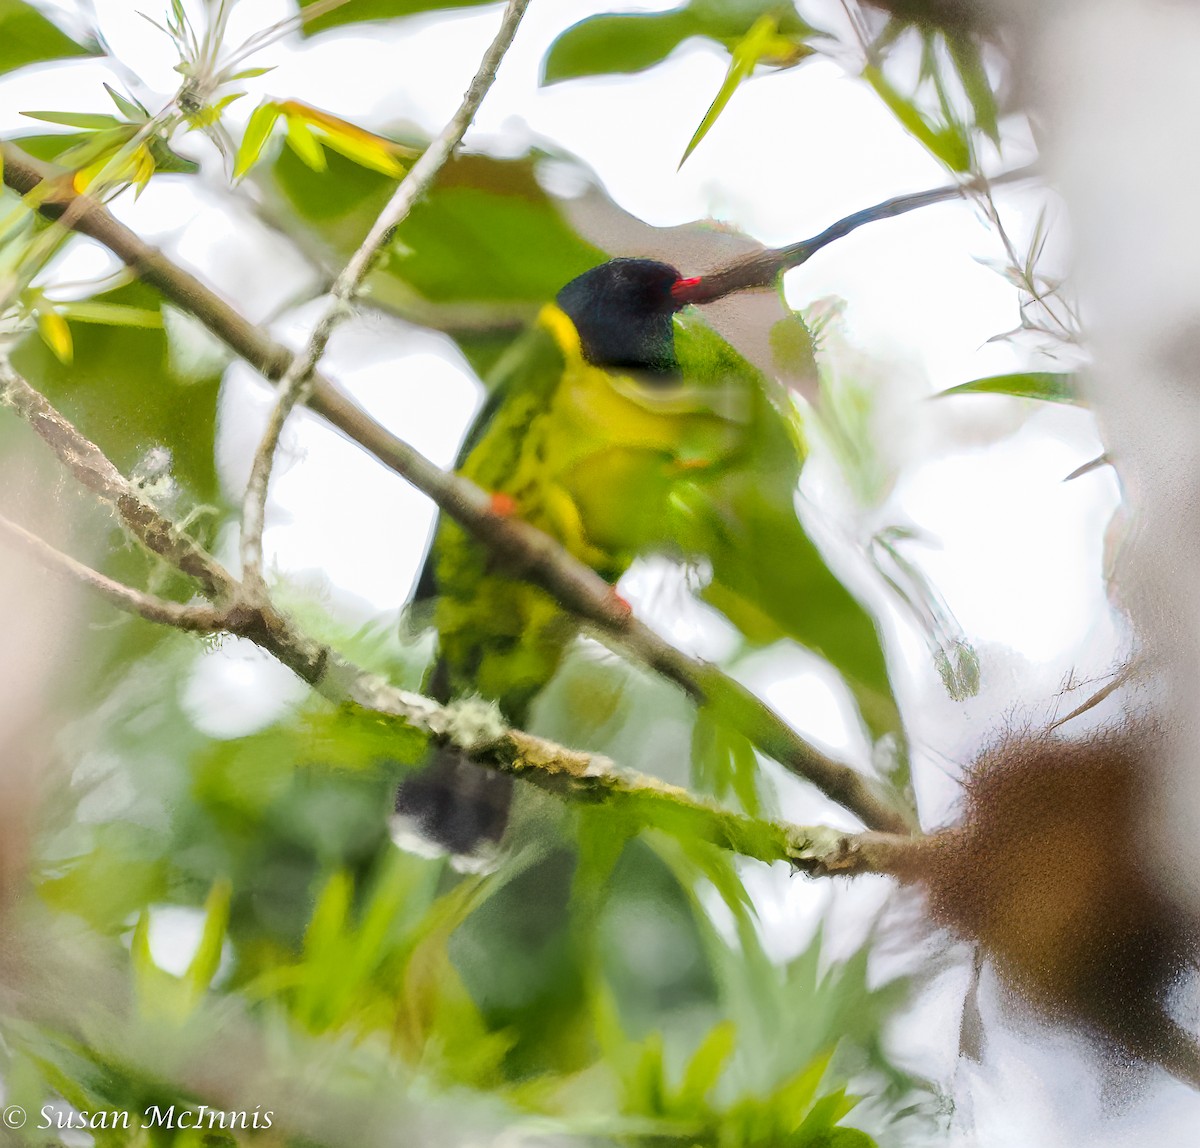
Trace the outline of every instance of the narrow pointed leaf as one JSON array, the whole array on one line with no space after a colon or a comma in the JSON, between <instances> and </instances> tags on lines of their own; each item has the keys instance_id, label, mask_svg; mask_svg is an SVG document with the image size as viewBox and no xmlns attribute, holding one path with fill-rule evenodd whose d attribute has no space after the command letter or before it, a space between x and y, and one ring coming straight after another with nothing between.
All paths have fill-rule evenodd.
<instances>
[{"instance_id":1,"label":"narrow pointed leaf","mask_svg":"<svg viewBox=\"0 0 1200 1148\"><path fill-rule=\"evenodd\" d=\"M970 381L941 392L936 398L965 394L999 394L1058 403L1081 405L1083 401L1077 389L1075 375L1071 373L1041 372L1025 372L986 377Z\"/></svg>"},{"instance_id":2,"label":"narrow pointed leaf","mask_svg":"<svg viewBox=\"0 0 1200 1148\"><path fill-rule=\"evenodd\" d=\"M264 102L251 115L236 155L233 174L234 179L241 179L253 166L259 158L267 140L280 114L280 109L275 102Z\"/></svg>"}]
</instances>

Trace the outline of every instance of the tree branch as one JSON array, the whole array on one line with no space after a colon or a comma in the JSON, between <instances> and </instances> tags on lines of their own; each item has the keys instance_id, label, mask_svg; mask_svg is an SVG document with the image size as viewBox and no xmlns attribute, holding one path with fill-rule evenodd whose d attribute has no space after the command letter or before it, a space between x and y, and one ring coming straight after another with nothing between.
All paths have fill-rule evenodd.
<instances>
[{"instance_id":1,"label":"tree branch","mask_svg":"<svg viewBox=\"0 0 1200 1148\"><path fill-rule=\"evenodd\" d=\"M305 348L293 358L279 385L277 400L254 458L243 505L241 548L244 581L252 593L263 591L262 544L268 488L272 466L284 424L297 403L303 401L314 371L338 325L350 314L350 304L383 248L456 150L495 79L495 75L515 35L530 0L509 0L501 24L455 114L405 175L360 246L335 280L330 292L331 301L313 329Z\"/></svg>"},{"instance_id":2,"label":"tree branch","mask_svg":"<svg viewBox=\"0 0 1200 1148\"><path fill-rule=\"evenodd\" d=\"M767 705L714 666L684 655L631 615L601 576L566 552L555 540L523 521L494 514L489 495L463 477L445 471L375 421L327 379L314 372L308 406L385 465L429 496L440 508L501 556L508 573L539 585L579 617L595 625L606 643L633 655L680 686L692 697L716 705L753 744L797 775L811 782L873 829L905 834L915 828L915 819L900 798L808 744ZM102 243L174 304L190 313L272 382L282 378L292 360L288 350L242 316L201 281L115 219L102 205L88 201L72 222L76 230ZM1 148L4 181L23 195L55 174L8 143ZM41 208L52 212L86 199L63 187L54 202Z\"/></svg>"},{"instance_id":3,"label":"tree branch","mask_svg":"<svg viewBox=\"0 0 1200 1148\"><path fill-rule=\"evenodd\" d=\"M237 583L233 576L210 555L179 531L148 502L93 443L82 435L39 393L18 375L7 360L0 356L0 405L9 406L30 425L81 484L112 505L125 526L149 550L199 582L210 597L220 601L232 599L236 595Z\"/></svg>"},{"instance_id":4,"label":"tree branch","mask_svg":"<svg viewBox=\"0 0 1200 1148\"><path fill-rule=\"evenodd\" d=\"M231 629L228 613L214 607L171 602L132 588L105 576L57 549L11 520L0 514L0 535L4 535L19 548L48 570L72 579L98 593L117 608L149 620L187 632L210 634Z\"/></svg>"},{"instance_id":5,"label":"tree branch","mask_svg":"<svg viewBox=\"0 0 1200 1148\"><path fill-rule=\"evenodd\" d=\"M475 699L443 705L370 674L305 635L268 605L250 606L240 594L226 610L205 609L162 601L121 585L66 556L14 523L0 517L0 529L40 562L98 592L119 609L179 629L232 632L253 640L342 708L346 718L376 726L382 717L456 744L481 765L523 779L565 800L613 807L634 816L639 824L654 825L768 863L783 861L813 874L905 873L926 839L887 833L848 834L822 827L803 828L737 814L655 778L621 770L602 755L580 752L504 725L496 705ZM217 562L139 495L102 453L21 378L5 366L6 396L17 395L16 410L56 429L54 438L43 436L80 482L114 506L124 503L134 522L148 526L152 535L175 539L179 545L163 557L224 572Z\"/></svg>"}]
</instances>

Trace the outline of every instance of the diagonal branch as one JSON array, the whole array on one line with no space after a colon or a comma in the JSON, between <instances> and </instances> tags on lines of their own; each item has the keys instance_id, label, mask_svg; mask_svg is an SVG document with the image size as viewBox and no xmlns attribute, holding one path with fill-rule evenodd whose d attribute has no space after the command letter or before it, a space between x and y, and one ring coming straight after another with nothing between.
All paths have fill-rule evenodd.
<instances>
[{"instance_id":1,"label":"diagonal branch","mask_svg":"<svg viewBox=\"0 0 1200 1148\"><path fill-rule=\"evenodd\" d=\"M162 599L115 581L70 557L4 516L0 514L0 533L49 571L71 578L99 594L117 608L140 617L187 632L210 634L231 629L228 612L206 605L183 604Z\"/></svg>"},{"instance_id":2,"label":"diagonal branch","mask_svg":"<svg viewBox=\"0 0 1200 1148\"><path fill-rule=\"evenodd\" d=\"M504 725L495 706L473 699L447 706L393 686L311 639L268 606L250 607L241 595L223 612L165 602L118 584L54 549L22 528L0 517L0 530L50 569L74 578L122 610L181 629L224 630L248 637L341 707L345 718L376 732L382 719L455 743L482 766L525 780L563 799L620 810L642 824L652 824L766 863L784 861L808 873L846 875L870 872L906 875L919 852L932 847L927 839L887 833L848 834L825 827L801 828L732 812L658 779L620 769L602 755L576 751ZM55 440L43 436L80 482L114 506L121 502L133 522L147 524L154 535L183 540L183 533L131 487L102 452L8 367L6 371L7 395L18 395L17 411L55 427ZM193 542L163 556L221 571L217 562Z\"/></svg>"},{"instance_id":3,"label":"diagonal branch","mask_svg":"<svg viewBox=\"0 0 1200 1148\"><path fill-rule=\"evenodd\" d=\"M810 745L767 705L714 666L684 655L631 615L598 574L566 552L552 538L520 520L495 515L489 495L466 479L446 472L370 417L330 381L314 372L307 406L376 458L430 497L440 508L501 556L510 572L540 586L579 617L596 625L604 642L633 655L700 700L708 701L729 713L729 720L757 747L797 775L811 782L873 829L902 833L911 831L916 823L903 800ZM102 205L88 201L74 218L74 228L105 245L171 302L195 317L272 382L282 378L292 360L290 352L245 318L197 278L115 219ZM55 173L8 143L0 148L5 183L24 195ZM50 215L87 199L64 188L54 202L42 206Z\"/></svg>"},{"instance_id":4,"label":"diagonal branch","mask_svg":"<svg viewBox=\"0 0 1200 1148\"><path fill-rule=\"evenodd\" d=\"M330 292L331 301L314 328L304 349L295 356L279 384L277 400L254 458L243 506L241 547L243 579L252 593L263 592L262 547L266 502L272 466L284 424L297 403L303 401L312 381L313 373L336 328L350 314L350 304L380 252L456 150L495 79L496 73L516 34L529 0L509 0L499 30L486 52L457 111L404 177L359 247L335 281Z\"/></svg>"},{"instance_id":5,"label":"diagonal branch","mask_svg":"<svg viewBox=\"0 0 1200 1148\"><path fill-rule=\"evenodd\" d=\"M38 392L19 376L6 359L0 356L0 405L9 406L31 426L81 484L112 505L125 526L146 548L200 583L208 595L217 600L230 600L236 595L237 582L227 570L159 513L114 466L97 446L87 439Z\"/></svg>"}]
</instances>

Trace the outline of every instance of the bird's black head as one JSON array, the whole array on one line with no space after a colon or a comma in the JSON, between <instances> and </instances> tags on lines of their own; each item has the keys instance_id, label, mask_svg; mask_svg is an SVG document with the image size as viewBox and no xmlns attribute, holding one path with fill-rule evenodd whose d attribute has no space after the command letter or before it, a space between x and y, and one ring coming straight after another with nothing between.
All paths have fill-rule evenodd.
<instances>
[{"instance_id":1,"label":"bird's black head","mask_svg":"<svg viewBox=\"0 0 1200 1148\"><path fill-rule=\"evenodd\" d=\"M675 354L672 317L679 307L672 297L672 287L681 279L678 270L666 264L646 259L617 258L591 269L562 287L555 302L571 318L579 334L583 356L593 365L606 368L636 370L665 375L673 374L678 368Z\"/></svg>"}]
</instances>

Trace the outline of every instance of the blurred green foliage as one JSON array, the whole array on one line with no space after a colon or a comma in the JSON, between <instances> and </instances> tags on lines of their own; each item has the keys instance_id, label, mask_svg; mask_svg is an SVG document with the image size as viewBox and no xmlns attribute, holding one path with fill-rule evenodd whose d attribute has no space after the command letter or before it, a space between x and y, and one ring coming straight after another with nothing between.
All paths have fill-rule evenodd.
<instances>
[{"instance_id":1,"label":"blurred green foliage","mask_svg":"<svg viewBox=\"0 0 1200 1148\"><path fill-rule=\"evenodd\" d=\"M94 50L79 44L59 28L32 5L21 0L0 0L0 75L34 63L91 54Z\"/></svg>"}]
</instances>

